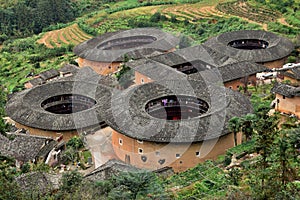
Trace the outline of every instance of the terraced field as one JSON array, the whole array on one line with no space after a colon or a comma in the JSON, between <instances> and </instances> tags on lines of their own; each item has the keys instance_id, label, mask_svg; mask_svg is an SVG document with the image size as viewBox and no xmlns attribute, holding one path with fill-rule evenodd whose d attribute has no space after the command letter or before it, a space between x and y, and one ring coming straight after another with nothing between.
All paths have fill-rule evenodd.
<instances>
[{"instance_id":1,"label":"terraced field","mask_svg":"<svg viewBox=\"0 0 300 200\"><path fill-rule=\"evenodd\" d=\"M194 22L201 19L211 19L217 16L222 17L227 16L223 13L214 8L216 7L211 5L195 4L185 4L183 5L174 6L170 7L170 6L165 8L161 10L161 14L162 13L168 17L170 17L170 15L172 15L176 16L178 20L188 20L192 22Z\"/></svg>"},{"instance_id":2,"label":"terraced field","mask_svg":"<svg viewBox=\"0 0 300 200\"><path fill-rule=\"evenodd\" d=\"M250 4L249 3L242 0L237 1L221 3L216 6L216 9L224 13L237 16L243 18L262 24L268 22L273 22L277 20L277 19L281 17L281 13L278 12L267 8L261 7L255 7Z\"/></svg>"},{"instance_id":3,"label":"terraced field","mask_svg":"<svg viewBox=\"0 0 300 200\"><path fill-rule=\"evenodd\" d=\"M159 10L162 6L147 6L145 7L141 7L128 10L124 11L120 11L112 14L108 17L111 18L116 18L123 17L121 18L132 17L144 15L153 14Z\"/></svg>"},{"instance_id":4,"label":"terraced field","mask_svg":"<svg viewBox=\"0 0 300 200\"><path fill-rule=\"evenodd\" d=\"M74 24L72 25L62 29L52 31L45 33L43 37L37 41L38 43L43 44L49 48L59 47L63 45L64 44L69 45L67 44L72 44L76 45L82 42L91 38L92 36L89 35L82 31L78 26L78 24Z\"/></svg>"}]
</instances>

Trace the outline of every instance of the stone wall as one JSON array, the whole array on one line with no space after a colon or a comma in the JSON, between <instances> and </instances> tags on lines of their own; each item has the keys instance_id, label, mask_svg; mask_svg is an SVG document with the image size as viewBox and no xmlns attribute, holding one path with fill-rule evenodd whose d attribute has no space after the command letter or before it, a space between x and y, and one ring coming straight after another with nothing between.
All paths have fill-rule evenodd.
<instances>
[{"instance_id":1,"label":"stone wall","mask_svg":"<svg viewBox=\"0 0 300 200\"><path fill-rule=\"evenodd\" d=\"M100 62L87 60L82 58L78 58L77 62L80 67L86 67L86 66L90 67L96 72L101 75L106 75L117 72L119 69L121 62Z\"/></svg>"},{"instance_id":2,"label":"stone wall","mask_svg":"<svg viewBox=\"0 0 300 200\"><path fill-rule=\"evenodd\" d=\"M239 79L237 79L232 81L226 82L225 81L224 86L233 90L239 91L237 90L239 90L239 86L243 86L244 88L245 84L245 79L243 78ZM253 75L249 76L246 84L251 85L255 85L257 81L256 76L257 75Z\"/></svg>"},{"instance_id":3,"label":"stone wall","mask_svg":"<svg viewBox=\"0 0 300 200\"><path fill-rule=\"evenodd\" d=\"M36 128L26 126L19 123L15 122L15 126L20 129L22 129L22 128L29 131L30 133L30 135L42 136L46 137L50 137L54 139L56 139L60 137L62 137L62 140L67 142L69 140L73 137L76 136L78 136L78 132L76 130L66 131L59 131L61 132L54 131L44 130Z\"/></svg>"}]
</instances>

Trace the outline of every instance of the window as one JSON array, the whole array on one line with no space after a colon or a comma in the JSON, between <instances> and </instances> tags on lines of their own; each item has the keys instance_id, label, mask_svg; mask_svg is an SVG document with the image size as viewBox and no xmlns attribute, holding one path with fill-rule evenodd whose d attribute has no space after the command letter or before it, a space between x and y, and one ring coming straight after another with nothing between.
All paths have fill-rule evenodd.
<instances>
[{"instance_id":1,"label":"window","mask_svg":"<svg viewBox=\"0 0 300 200\"><path fill-rule=\"evenodd\" d=\"M161 154L159 153L161 152L157 151L155 152L156 156L159 156Z\"/></svg>"},{"instance_id":2,"label":"window","mask_svg":"<svg viewBox=\"0 0 300 200\"><path fill-rule=\"evenodd\" d=\"M123 145L123 141L120 137L119 139L119 144L122 145Z\"/></svg>"},{"instance_id":3,"label":"window","mask_svg":"<svg viewBox=\"0 0 300 200\"><path fill-rule=\"evenodd\" d=\"M138 143L143 144L143 141L141 140L137 140Z\"/></svg>"},{"instance_id":4,"label":"window","mask_svg":"<svg viewBox=\"0 0 300 200\"><path fill-rule=\"evenodd\" d=\"M198 158L200 156L200 152L197 152L195 153Z\"/></svg>"},{"instance_id":5,"label":"window","mask_svg":"<svg viewBox=\"0 0 300 200\"><path fill-rule=\"evenodd\" d=\"M108 66L108 69L111 69L111 66Z\"/></svg>"},{"instance_id":6,"label":"window","mask_svg":"<svg viewBox=\"0 0 300 200\"><path fill-rule=\"evenodd\" d=\"M176 156L176 158L180 158L180 154L177 153Z\"/></svg>"},{"instance_id":7,"label":"window","mask_svg":"<svg viewBox=\"0 0 300 200\"><path fill-rule=\"evenodd\" d=\"M229 86L229 89L232 89L232 86Z\"/></svg>"},{"instance_id":8,"label":"window","mask_svg":"<svg viewBox=\"0 0 300 200\"><path fill-rule=\"evenodd\" d=\"M139 154L143 154L143 149L142 148L138 148L138 152Z\"/></svg>"},{"instance_id":9,"label":"window","mask_svg":"<svg viewBox=\"0 0 300 200\"><path fill-rule=\"evenodd\" d=\"M283 99L285 99L285 96L283 96Z\"/></svg>"},{"instance_id":10,"label":"window","mask_svg":"<svg viewBox=\"0 0 300 200\"><path fill-rule=\"evenodd\" d=\"M141 160L144 162L148 161L147 160L147 157L145 156L141 156Z\"/></svg>"},{"instance_id":11,"label":"window","mask_svg":"<svg viewBox=\"0 0 300 200\"><path fill-rule=\"evenodd\" d=\"M165 163L165 159L161 159L157 161L159 162L158 163L162 165L163 164Z\"/></svg>"},{"instance_id":12,"label":"window","mask_svg":"<svg viewBox=\"0 0 300 200\"><path fill-rule=\"evenodd\" d=\"M144 80L145 79L141 78L141 83L144 84Z\"/></svg>"}]
</instances>

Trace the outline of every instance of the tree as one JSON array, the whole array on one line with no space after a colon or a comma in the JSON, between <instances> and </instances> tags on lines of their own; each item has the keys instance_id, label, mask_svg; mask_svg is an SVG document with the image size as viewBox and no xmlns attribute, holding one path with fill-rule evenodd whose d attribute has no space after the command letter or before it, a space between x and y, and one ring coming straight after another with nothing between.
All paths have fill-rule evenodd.
<instances>
[{"instance_id":1,"label":"tree","mask_svg":"<svg viewBox=\"0 0 300 200\"><path fill-rule=\"evenodd\" d=\"M144 171L140 171L136 173L132 172L125 172L121 173L117 176L114 176L112 179L113 188L109 193L108 195L109 199L139 199L143 198L147 199L146 197L154 199L164 199L166 194L165 195L164 189L162 185L159 181L157 177L153 172Z\"/></svg>"},{"instance_id":2,"label":"tree","mask_svg":"<svg viewBox=\"0 0 300 200\"><path fill-rule=\"evenodd\" d=\"M63 192L67 193L71 193L75 191L81 184L83 179L83 177L79 172L75 171L70 171L72 172L67 172L63 174L61 181L60 190Z\"/></svg>"},{"instance_id":3,"label":"tree","mask_svg":"<svg viewBox=\"0 0 300 200\"><path fill-rule=\"evenodd\" d=\"M257 118L258 117L254 114L248 114L246 115L241 117L240 120L241 131L242 131L244 135L245 133L246 141L249 141L250 140L254 130L254 123L256 122Z\"/></svg>"},{"instance_id":4,"label":"tree","mask_svg":"<svg viewBox=\"0 0 300 200\"><path fill-rule=\"evenodd\" d=\"M230 119L228 123L228 128L232 133L233 131L234 137L234 146L238 145L237 144L237 134L240 130L241 126L241 121L239 117L234 117Z\"/></svg>"},{"instance_id":5,"label":"tree","mask_svg":"<svg viewBox=\"0 0 300 200\"><path fill-rule=\"evenodd\" d=\"M186 48L191 46L191 39L188 37L184 35L180 37L179 45L179 49Z\"/></svg>"},{"instance_id":6,"label":"tree","mask_svg":"<svg viewBox=\"0 0 300 200\"><path fill-rule=\"evenodd\" d=\"M6 124L3 118L5 115L4 107L6 103L6 92L5 92L3 87L0 86L0 134L4 134L5 136L5 132L6 132L8 128L8 124Z\"/></svg>"},{"instance_id":7,"label":"tree","mask_svg":"<svg viewBox=\"0 0 300 200\"><path fill-rule=\"evenodd\" d=\"M84 147L84 144L81 138L77 136L75 136L71 138L66 144L67 147L72 148L75 150L78 150Z\"/></svg>"}]
</instances>

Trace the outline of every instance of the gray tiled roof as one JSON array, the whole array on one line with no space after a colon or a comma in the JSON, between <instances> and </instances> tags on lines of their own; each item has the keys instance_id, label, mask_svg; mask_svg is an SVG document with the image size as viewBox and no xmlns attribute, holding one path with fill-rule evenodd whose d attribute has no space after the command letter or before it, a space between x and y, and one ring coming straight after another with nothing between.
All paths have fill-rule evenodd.
<instances>
[{"instance_id":1,"label":"gray tiled roof","mask_svg":"<svg viewBox=\"0 0 300 200\"><path fill-rule=\"evenodd\" d=\"M86 41L78 45L74 49L74 53L78 56L85 59L94 61L107 62L123 61L125 53L128 57L136 59L147 56L157 52L163 52L171 49L175 47L179 43L179 39L171 34L167 33L155 28L137 28L135 29L120 31L113 33L107 34L96 37ZM148 44L141 45L136 47L126 49L110 50L101 48L105 44L109 41L113 41L118 39L134 37L136 36L151 36L157 39L153 42Z\"/></svg>"},{"instance_id":2,"label":"gray tiled roof","mask_svg":"<svg viewBox=\"0 0 300 200\"><path fill-rule=\"evenodd\" d=\"M46 82L42 79L43 78L37 77L35 78L34 78L28 81L31 85L35 86L40 85Z\"/></svg>"},{"instance_id":3,"label":"gray tiled roof","mask_svg":"<svg viewBox=\"0 0 300 200\"><path fill-rule=\"evenodd\" d=\"M300 95L300 87L297 87L281 83L276 83L272 89L271 90L272 93L276 93L287 97L290 98L294 97L295 96L299 97Z\"/></svg>"},{"instance_id":4,"label":"gray tiled roof","mask_svg":"<svg viewBox=\"0 0 300 200\"><path fill-rule=\"evenodd\" d=\"M55 77L59 76L59 74L58 70L54 69L51 69L40 73L39 76L41 79L45 81Z\"/></svg>"},{"instance_id":5,"label":"gray tiled roof","mask_svg":"<svg viewBox=\"0 0 300 200\"><path fill-rule=\"evenodd\" d=\"M218 36L208 39L203 45L207 46L218 52L219 52L242 61L263 62L267 62L277 60L285 57L289 55L292 51L294 47L291 41L283 37L276 35L273 33L264 31L256 30L242 30L240 31L236 31L224 33ZM267 41L269 46L265 49L249 50L245 50L234 48L228 45L229 42L236 40L240 40L241 39L257 39Z\"/></svg>"},{"instance_id":6,"label":"gray tiled roof","mask_svg":"<svg viewBox=\"0 0 300 200\"><path fill-rule=\"evenodd\" d=\"M54 190L59 188L59 182L61 178L61 175L59 174L50 174L42 172L29 172L31 173L23 174L15 178L16 181L22 190L29 191L38 191L43 193L50 192Z\"/></svg>"},{"instance_id":7,"label":"gray tiled roof","mask_svg":"<svg viewBox=\"0 0 300 200\"><path fill-rule=\"evenodd\" d=\"M31 161L40 157L45 158L52 149L56 146L57 142L50 138L20 134L8 134L11 136L8 138L0 134L0 151L2 155L12 157L20 161L27 162L27 161Z\"/></svg>"},{"instance_id":8,"label":"gray tiled roof","mask_svg":"<svg viewBox=\"0 0 300 200\"><path fill-rule=\"evenodd\" d=\"M200 72L206 70L215 69L215 72L219 71L220 78L224 83L230 81L242 78L250 75L254 75L259 72L267 70L265 66L258 64L250 62L244 61L240 62L223 54L216 52L209 48L201 45L197 45L199 46L190 47L183 49L178 50L174 52L138 60L125 63L133 69L147 76L153 80L172 79L176 79L186 77L186 75L172 68L171 66L182 64L188 62L192 63L195 68ZM196 80L203 75L196 73L188 75L188 76Z\"/></svg>"},{"instance_id":9,"label":"gray tiled roof","mask_svg":"<svg viewBox=\"0 0 300 200\"><path fill-rule=\"evenodd\" d=\"M291 69L286 69L284 73L283 71L283 75L297 80L300 80L300 67L295 67Z\"/></svg>"},{"instance_id":10,"label":"gray tiled roof","mask_svg":"<svg viewBox=\"0 0 300 200\"><path fill-rule=\"evenodd\" d=\"M98 109L100 104L109 102L108 98L111 96L111 88L101 84L103 80L95 72L91 71L87 68L78 71L82 73L78 73L73 77L57 81L55 81L16 93L10 98L6 105L6 112L8 116L17 122L24 125L45 130L61 131L74 130L96 125L103 121L103 117ZM65 94L74 94L86 96L96 100L97 104L90 109L75 113L69 114L57 114L51 113L43 109L41 105L43 101L54 96L62 95Z\"/></svg>"},{"instance_id":11,"label":"gray tiled roof","mask_svg":"<svg viewBox=\"0 0 300 200\"><path fill-rule=\"evenodd\" d=\"M104 107L106 118L106 123L117 131L129 137L141 140L157 142L190 142L216 138L222 135L229 133L226 128L228 120L234 116L240 116L252 112L251 104L248 98L239 93L218 85L213 79L214 74L207 72L203 76L212 82L208 82L204 79L194 80L183 79L175 80L159 81L132 87L120 93L115 93L112 98L112 106ZM207 102L210 107L208 112L198 117L181 120L168 120L155 118L146 113L145 106L148 101L169 95L180 95L193 96L201 99Z\"/></svg>"},{"instance_id":12,"label":"gray tiled roof","mask_svg":"<svg viewBox=\"0 0 300 200\"><path fill-rule=\"evenodd\" d=\"M85 176L85 178L92 181L96 181L108 179L114 175L116 175L121 172L137 172L142 170L131 165L125 163L119 160L114 159L110 159L112 160L109 160L104 164L94 170L90 173Z\"/></svg>"},{"instance_id":13,"label":"gray tiled roof","mask_svg":"<svg viewBox=\"0 0 300 200\"><path fill-rule=\"evenodd\" d=\"M59 72L68 73L72 73L77 72L80 68L78 66L71 64L64 64L63 67L62 67L59 69L58 70Z\"/></svg>"}]
</instances>

